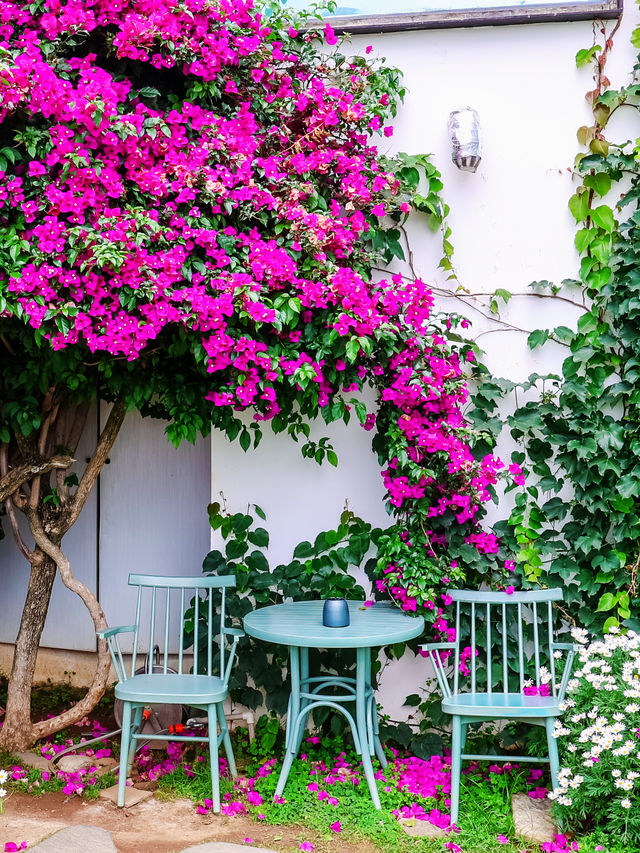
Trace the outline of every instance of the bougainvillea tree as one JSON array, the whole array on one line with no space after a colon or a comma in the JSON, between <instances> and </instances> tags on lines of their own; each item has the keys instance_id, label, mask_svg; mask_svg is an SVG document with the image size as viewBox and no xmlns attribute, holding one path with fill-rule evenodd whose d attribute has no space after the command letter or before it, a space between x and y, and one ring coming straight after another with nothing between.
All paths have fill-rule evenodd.
<instances>
[{"instance_id":1,"label":"bougainvillea tree","mask_svg":"<svg viewBox=\"0 0 640 853\"><path fill-rule=\"evenodd\" d=\"M345 59L330 27L305 28L277 5L255 7L251 0L40 0L29 3L0 1L0 501L32 572L16 646L1 744L18 748L83 716L100 697L108 675L107 651L100 643L96 676L86 698L57 718L31 723L29 701L35 658L56 571L87 606L97 628L105 627L105 615L91 591L74 578L61 539L77 519L129 409L168 420L167 434L175 444L216 427L246 448L258 442L263 421L304 441L305 454L336 463L329 445L308 443L308 420L320 415L328 422L356 415L374 434L395 521L381 545L381 584L407 609L423 608L438 619L443 575L461 576L456 554L497 552L497 539L479 532L477 521L497 475L494 459L474 460L461 408L466 396L461 357L446 341L447 323L434 319L432 294L423 282L396 276L377 280L371 270L400 252L395 224L408 214L419 175L414 166L384 160L371 139L392 135L389 123L401 93L398 73L366 55ZM114 404L90 460L76 475L71 468L90 403L99 397ZM379 412L369 412L356 393L366 385L377 388ZM20 535L16 514L25 515L31 537ZM435 185L418 199L422 207L432 204ZM237 415L252 409L251 427Z\"/></svg>"}]
</instances>

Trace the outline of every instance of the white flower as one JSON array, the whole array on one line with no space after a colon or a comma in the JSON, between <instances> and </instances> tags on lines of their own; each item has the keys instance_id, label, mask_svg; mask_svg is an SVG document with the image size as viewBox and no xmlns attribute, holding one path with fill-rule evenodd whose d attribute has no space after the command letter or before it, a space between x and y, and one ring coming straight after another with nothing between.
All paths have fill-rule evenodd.
<instances>
[{"instance_id":1,"label":"white flower","mask_svg":"<svg viewBox=\"0 0 640 853\"><path fill-rule=\"evenodd\" d=\"M583 628L575 627L571 629L571 636L577 643L582 644L586 644L588 640L588 632Z\"/></svg>"},{"instance_id":2,"label":"white flower","mask_svg":"<svg viewBox=\"0 0 640 853\"><path fill-rule=\"evenodd\" d=\"M561 805L568 806L572 805L572 798L565 795L561 795L557 797L557 802Z\"/></svg>"},{"instance_id":3,"label":"white flower","mask_svg":"<svg viewBox=\"0 0 640 853\"><path fill-rule=\"evenodd\" d=\"M634 784L633 780L625 779L616 779L615 783L615 787L628 791L632 789Z\"/></svg>"},{"instance_id":4,"label":"white flower","mask_svg":"<svg viewBox=\"0 0 640 853\"><path fill-rule=\"evenodd\" d=\"M9 773L5 770L0 770L0 785L4 784L8 779Z\"/></svg>"},{"instance_id":5,"label":"white flower","mask_svg":"<svg viewBox=\"0 0 640 853\"><path fill-rule=\"evenodd\" d=\"M639 711L640 710L640 706L636 703L629 703L625 708L625 712L630 713L635 713Z\"/></svg>"},{"instance_id":6,"label":"white flower","mask_svg":"<svg viewBox=\"0 0 640 853\"><path fill-rule=\"evenodd\" d=\"M615 769L611 771L613 777L617 778L621 777L622 774L620 770L619 769Z\"/></svg>"},{"instance_id":7,"label":"white flower","mask_svg":"<svg viewBox=\"0 0 640 853\"><path fill-rule=\"evenodd\" d=\"M542 684L548 684L551 680L551 674L547 668L542 665L539 670L539 679Z\"/></svg>"},{"instance_id":8,"label":"white flower","mask_svg":"<svg viewBox=\"0 0 640 853\"><path fill-rule=\"evenodd\" d=\"M621 806L626 809L629 809L631 806L631 800L627 798L625 798L621 800Z\"/></svg>"}]
</instances>

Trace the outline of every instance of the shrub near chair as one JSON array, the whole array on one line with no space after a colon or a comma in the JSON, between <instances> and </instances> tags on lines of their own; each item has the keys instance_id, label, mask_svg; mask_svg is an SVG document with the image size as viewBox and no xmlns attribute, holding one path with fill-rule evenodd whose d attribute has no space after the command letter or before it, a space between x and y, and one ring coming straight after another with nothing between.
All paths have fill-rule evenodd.
<instances>
[{"instance_id":1,"label":"shrub near chair","mask_svg":"<svg viewBox=\"0 0 640 853\"><path fill-rule=\"evenodd\" d=\"M552 602L563 600L560 588L512 593L455 590L448 592L456 605L456 642L427 644L420 647L429 653L442 694L442 710L452 716L451 796L451 824L458 819L461 759L519 762L549 762L553 786L556 787L559 767L557 743L553 735L554 725L564 698L575 652L574 643L555 643L554 638ZM549 753L546 757L463 754L468 724L499 720L510 720L545 727ZM453 688L450 683L442 651L454 654ZM556 677L555 656L558 652L567 654L560 683ZM461 648L461 633L470 640L466 656ZM462 691L461 667L470 680ZM529 664L534 670L532 684L527 688ZM545 657L549 662L548 669L540 663Z\"/></svg>"},{"instance_id":2,"label":"shrub near chair","mask_svg":"<svg viewBox=\"0 0 640 853\"><path fill-rule=\"evenodd\" d=\"M238 641L244 634L240 629L225 627L225 597L227 588L235 587L234 576L186 578L130 574L129 585L138 587L135 624L104 630L97 635L107 640L118 679L114 695L123 702L123 714L118 795L118 806L124 806L126 780L131 768L137 740L150 738L141 732L143 709L160 704L184 705L207 711L208 731L206 736L199 737L153 734L153 740L209 742L212 785L213 811L220 812L218 749L221 742L224 746L231 774L236 777L235 762L223 708ZM190 603L184 593L194 591L193 606L194 619L193 672L185 672L185 607ZM139 645L141 635L149 638L148 650L152 652L156 645L162 649L161 664L142 674L136 674L136 658L145 653ZM129 676L126 670L119 637L128 633L133 634L133 651ZM170 641L176 637L177 630L178 672L171 671L168 666ZM206 647L198 633L199 617L203 613L207 616ZM213 600L216 590L220 595L220 612L217 618ZM233 639L230 650L226 650L227 638ZM141 621L148 612L148 624ZM214 634L214 623L219 623L218 631Z\"/></svg>"}]
</instances>

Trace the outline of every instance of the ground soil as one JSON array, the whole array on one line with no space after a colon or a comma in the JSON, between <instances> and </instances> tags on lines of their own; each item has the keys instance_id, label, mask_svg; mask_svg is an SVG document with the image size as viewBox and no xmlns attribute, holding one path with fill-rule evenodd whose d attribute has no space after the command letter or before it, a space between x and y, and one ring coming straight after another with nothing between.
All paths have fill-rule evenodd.
<instances>
[{"instance_id":1,"label":"ground soil","mask_svg":"<svg viewBox=\"0 0 640 853\"><path fill-rule=\"evenodd\" d=\"M133 807L120 809L105 800L88 801L77 797L68 797L58 792L36 796L14 793L4 799L4 813L0 815L0 851L6 842L26 842L30 846L64 827L81 824L102 827L110 832L119 853L176 853L189 845L209 841L225 841L242 844L245 838L251 838L254 846L269 848L284 853L298 852L301 841L312 841L316 853L381 853L374 845L367 841L347 842L342 836L327 840L302 827L275 827L241 816L198 815L192 802L188 800L161 801L155 796ZM79 850L68 853L85 853Z\"/></svg>"}]
</instances>

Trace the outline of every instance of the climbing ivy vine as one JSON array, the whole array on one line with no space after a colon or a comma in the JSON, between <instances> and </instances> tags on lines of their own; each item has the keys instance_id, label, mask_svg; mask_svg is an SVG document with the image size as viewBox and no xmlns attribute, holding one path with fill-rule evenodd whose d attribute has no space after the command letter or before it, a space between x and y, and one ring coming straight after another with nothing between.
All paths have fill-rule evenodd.
<instances>
[{"instance_id":1,"label":"climbing ivy vine","mask_svg":"<svg viewBox=\"0 0 640 853\"><path fill-rule=\"evenodd\" d=\"M525 399L506 420L518 448L511 458L525 470L527 487L516 495L510 521L497 527L515 549L525 583L563 586L569 617L595 631L615 625L638 629L640 549L640 249L640 142L617 142L607 137L608 121L617 110L640 111L640 60L636 63L630 84L620 89L612 89L604 71L618 24L609 33L603 25L597 32L601 42L577 52L576 65L594 67L594 87L586 94L593 111L593 124L579 128L578 140L587 149L576 158L575 173L579 183L568 205L577 225L575 244L581 258L579 280L564 281L561 286L539 281L532 286L551 295L580 292L585 305L574 331L565 326L534 330L527 339L532 350L554 339L568 350L559 375L532 375L523 384L497 380L481 366L476 370L478 388L474 418L496 436L502 427L496 416L498 402L514 391ZM633 45L640 48L640 27L632 34Z\"/></svg>"}]
</instances>

